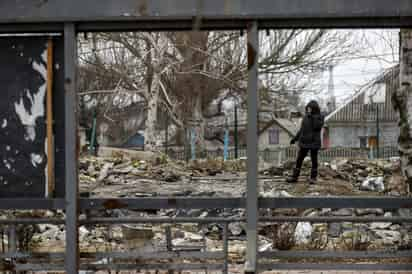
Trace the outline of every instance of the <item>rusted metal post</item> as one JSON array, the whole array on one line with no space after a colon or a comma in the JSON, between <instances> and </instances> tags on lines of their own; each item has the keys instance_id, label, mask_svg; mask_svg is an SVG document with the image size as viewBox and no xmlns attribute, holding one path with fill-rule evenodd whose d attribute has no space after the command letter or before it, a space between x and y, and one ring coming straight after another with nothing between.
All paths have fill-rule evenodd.
<instances>
[{"instance_id":1,"label":"rusted metal post","mask_svg":"<svg viewBox=\"0 0 412 274\"><path fill-rule=\"evenodd\" d=\"M224 261L224 265L223 274L227 274L228 272L228 235L228 224L226 221L223 225L223 234L222 239L223 243Z\"/></svg>"},{"instance_id":2,"label":"rusted metal post","mask_svg":"<svg viewBox=\"0 0 412 274\"><path fill-rule=\"evenodd\" d=\"M17 240L16 229L16 225L13 224L13 225L8 226L8 252L13 254L17 252ZM16 261L15 258L11 258L11 264L14 265L15 265ZM18 273L16 271L10 272L9 272L8 271L4 273Z\"/></svg>"},{"instance_id":3,"label":"rusted metal post","mask_svg":"<svg viewBox=\"0 0 412 274\"><path fill-rule=\"evenodd\" d=\"M172 237L171 228L172 227L168 226L165 228L166 242L166 247L167 251L172 252L173 250ZM172 270L168 270L168 274L172 274L175 272Z\"/></svg>"},{"instance_id":4,"label":"rusted metal post","mask_svg":"<svg viewBox=\"0 0 412 274\"><path fill-rule=\"evenodd\" d=\"M248 113L247 136L247 195L246 207L247 219L247 252L245 269L245 273L256 273L257 267L257 230L258 208L257 178L258 160L258 144L257 140L258 124L258 91L257 87L258 79L258 58L259 54L258 27L256 20L249 25L247 41L248 63Z\"/></svg>"},{"instance_id":5,"label":"rusted metal post","mask_svg":"<svg viewBox=\"0 0 412 274\"><path fill-rule=\"evenodd\" d=\"M71 274L78 274L79 266L78 228L78 201L77 150L77 104L76 81L77 45L75 27L74 23L66 23L64 26L64 70L65 92L65 165L66 163L65 178L66 224L66 244L65 265L66 273Z\"/></svg>"},{"instance_id":6,"label":"rusted metal post","mask_svg":"<svg viewBox=\"0 0 412 274\"><path fill-rule=\"evenodd\" d=\"M48 41L47 56L47 99L46 103L47 107L47 165L47 187L48 191L47 196L49 197L53 197L55 187L54 176L54 143L53 124L54 120L53 115L53 102L52 98L53 88L53 70L54 66L53 55L53 41L50 37Z\"/></svg>"}]
</instances>

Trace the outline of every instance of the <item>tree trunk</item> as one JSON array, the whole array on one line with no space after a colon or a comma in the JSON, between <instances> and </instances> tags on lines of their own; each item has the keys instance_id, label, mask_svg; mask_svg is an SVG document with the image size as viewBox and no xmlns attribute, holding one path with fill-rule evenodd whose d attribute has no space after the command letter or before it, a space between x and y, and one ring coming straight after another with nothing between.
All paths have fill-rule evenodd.
<instances>
[{"instance_id":1,"label":"tree trunk","mask_svg":"<svg viewBox=\"0 0 412 274\"><path fill-rule=\"evenodd\" d=\"M207 78L200 73L205 70L205 64L208 57L204 52L207 52L208 34L207 32L193 32L189 33L180 33L175 36L176 42L176 46L183 58L180 69L185 73L178 76L179 87L178 96L181 96L182 102L183 114L188 122L188 128L195 129L196 137L196 152L203 151L205 148L205 121L203 111L204 101L206 92L210 89L207 83Z\"/></svg>"},{"instance_id":2,"label":"tree trunk","mask_svg":"<svg viewBox=\"0 0 412 274\"><path fill-rule=\"evenodd\" d=\"M157 114L159 97L159 81L158 76L156 73L153 78L153 82L151 88L151 92L149 92L149 97L147 105L147 116L145 125L144 142L144 149L147 151L154 151L156 147L156 142L157 138L156 129Z\"/></svg>"},{"instance_id":3,"label":"tree trunk","mask_svg":"<svg viewBox=\"0 0 412 274\"><path fill-rule=\"evenodd\" d=\"M194 107L193 115L194 119L196 122L196 138L197 142L196 145L196 149L199 151L203 151L205 148L205 120L203 115L202 104L202 95L201 93L199 94L198 92L196 99Z\"/></svg>"},{"instance_id":4,"label":"tree trunk","mask_svg":"<svg viewBox=\"0 0 412 274\"><path fill-rule=\"evenodd\" d=\"M412 30L401 30L400 59L400 88L394 95L392 99L395 108L399 113L400 120L399 123L400 128L399 145L399 150L401 159L402 171L409 186L409 192L412 185L412 142L411 133L412 111Z\"/></svg>"}]
</instances>

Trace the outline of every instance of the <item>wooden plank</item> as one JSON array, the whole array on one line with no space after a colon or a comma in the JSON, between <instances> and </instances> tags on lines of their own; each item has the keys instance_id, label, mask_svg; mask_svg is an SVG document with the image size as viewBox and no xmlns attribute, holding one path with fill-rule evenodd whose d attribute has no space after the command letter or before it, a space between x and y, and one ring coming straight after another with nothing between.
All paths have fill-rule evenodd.
<instances>
[{"instance_id":1,"label":"wooden plank","mask_svg":"<svg viewBox=\"0 0 412 274\"><path fill-rule=\"evenodd\" d=\"M53 42L52 38L49 38L47 46L47 102L46 100L47 108L47 113L46 117L47 121L46 125L47 127L47 184L48 192L47 194L49 198L53 197L55 187L54 174L54 145L53 122L53 102L52 98L53 80Z\"/></svg>"}]
</instances>

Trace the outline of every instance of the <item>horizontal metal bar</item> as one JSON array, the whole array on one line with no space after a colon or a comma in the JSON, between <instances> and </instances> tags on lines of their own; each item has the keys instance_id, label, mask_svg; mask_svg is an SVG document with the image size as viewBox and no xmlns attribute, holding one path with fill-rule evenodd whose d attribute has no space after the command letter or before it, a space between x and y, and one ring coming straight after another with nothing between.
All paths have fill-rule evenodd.
<instances>
[{"instance_id":1,"label":"horizontal metal bar","mask_svg":"<svg viewBox=\"0 0 412 274\"><path fill-rule=\"evenodd\" d=\"M82 210L87 209L112 209L119 208L142 209L160 209L164 208L187 209L230 208L245 208L245 198L196 198L198 197L182 198L133 198L111 199L80 199L80 206ZM291 197L269 198L259 198L259 208L299 208L303 209L310 208L381 208L385 209L408 208L412 208L412 198L403 197L346 197Z\"/></svg>"},{"instance_id":2,"label":"horizontal metal bar","mask_svg":"<svg viewBox=\"0 0 412 274\"><path fill-rule=\"evenodd\" d=\"M408 208L412 208L412 197L347 197L349 196L340 197L292 197L270 198L261 198L259 201L259 208L298 208L302 209L315 208L380 208L387 209Z\"/></svg>"},{"instance_id":3,"label":"horizontal metal bar","mask_svg":"<svg viewBox=\"0 0 412 274\"><path fill-rule=\"evenodd\" d=\"M259 258L264 259L281 259L304 258L329 259L338 259L355 258L359 259L376 258L412 258L412 250L400 251L344 251L340 252L309 250L304 251L281 251L261 252L258 254Z\"/></svg>"},{"instance_id":4,"label":"horizontal metal bar","mask_svg":"<svg viewBox=\"0 0 412 274\"><path fill-rule=\"evenodd\" d=\"M0 225L4 225L21 224L29 225L36 224L64 224L65 222L65 220L63 219L51 218L48 219L44 218L17 218L13 219L0 219Z\"/></svg>"},{"instance_id":5,"label":"horizontal metal bar","mask_svg":"<svg viewBox=\"0 0 412 274\"><path fill-rule=\"evenodd\" d=\"M81 253L80 256L81 258L94 259L112 258L113 259L131 259L135 260L137 259L141 260L146 259L158 260L165 259L189 259L187 260L196 259L208 259L219 260L224 259L224 253L219 251L215 252L200 252L174 251L160 251L155 253L141 252L111 252L89 253Z\"/></svg>"},{"instance_id":6,"label":"horizontal metal bar","mask_svg":"<svg viewBox=\"0 0 412 274\"><path fill-rule=\"evenodd\" d=\"M171 197L167 198L132 198L110 199L80 199L80 206L81 210L92 209L119 209L123 208L134 209L207 209L214 209L237 208L244 208L245 202L245 198L209 198L187 197Z\"/></svg>"},{"instance_id":7,"label":"horizontal metal bar","mask_svg":"<svg viewBox=\"0 0 412 274\"><path fill-rule=\"evenodd\" d=\"M389 28L412 27L412 18L410 17L387 18L373 17L369 17L369 20L364 20L366 19L361 17L357 18L347 18L343 19L338 17L336 18L320 18L286 19L273 19L259 20L259 29L278 29L299 28L303 29L324 28Z\"/></svg>"},{"instance_id":8,"label":"horizontal metal bar","mask_svg":"<svg viewBox=\"0 0 412 274\"><path fill-rule=\"evenodd\" d=\"M159 20L153 21L149 20L135 21L123 21L101 22L82 22L77 24L77 30L80 32L91 32L114 31L170 31L189 30L193 29L194 23L193 18L183 20ZM198 30L228 30L245 29L248 21L242 20L202 20Z\"/></svg>"},{"instance_id":9,"label":"horizontal metal bar","mask_svg":"<svg viewBox=\"0 0 412 274\"><path fill-rule=\"evenodd\" d=\"M171 198L141 198L97 199L79 199L80 206L82 210L95 209L118 209L122 208L135 209L180 209L213 209L236 208L244 208L245 204L245 198L209 198L187 197ZM283 197L279 198L259 198L259 208L299 208L303 209L310 208L381 208L385 209L408 208L412 208L412 198L408 197ZM64 199L0 199L0 209L64 209L65 204Z\"/></svg>"},{"instance_id":10,"label":"horizontal metal bar","mask_svg":"<svg viewBox=\"0 0 412 274\"><path fill-rule=\"evenodd\" d=\"M412 270L412 264L372 264L374 263L366 264L365 263L361 264L354 263L348 264L333 264L311 263L275 263L271 264L267 263L263 263L258 265L259 271L270 270L331 270L342 270L365 271L369 270L372 271L408 271Z\"/></svg>"},{"instance_id":11,"label":"horizontal metal bar","mask_svg":"<svg viewBox=\"0 0 412 274\"><path fill-rule=\"evenodd\" d=\"M11 198L13 199L5 198L1 198L0 201L0 209L6 210L7 209L19 209L23 210L36 209L40 210L43 209L64 209L65 205L65 203L64 199L48 199L26 198L15 198L17 199Z\"/></svg>"},{"instance_id":12,"label":"horizontal metal bar","mask_svg":"<svg viewBox=\"0 0 412 274\"><path fill-rule=\"evenodd\" d=\"M402 17L386 18L370 17L368 21L363 18L326 18L282 19L267 18L257 20L259 29L276 29L299 28L307 29L320 28L387 28L412 27L412 17ZM155 31L153 30L164 31L189 30L193 29L193 19L177 20L139 21L127 22L123 21L101 22L82 22L77 25L78 31L83 32L114 31ZM199 26L199 30L227 30L246 29L250 19L241 19L237 18L225 19L211 19L203 18Z\"/></svg>"},{"instance_id":13,"label":"horizontal metal bar","mask_svg":"<svg viewBox=\"0 0 412 274\"><path fill-rule=\"evenodd\" d=\"M373 271L408 271L412 270L412 264L364 264L366 263L358 264L354 263L348 264L297 263L275 263L271 264L267 263L262 263L258 265L259 271L270 270L345 270L364 271L368 270ZM125 270L152 269L165 270L169 269L174 270L221 270L225 266L222 264L212 264L208 263L200 264L169 264L165 263L163 264L84 264L80 265L80 270L91 270L95 271L102 270ZM42 264L18 264L12 268L7 268L0 266L0 271L8 270L23 271L60 271L64 270L64 265Z\"/></svg>"},{"instance_id":14,"label":"horizontal metal bar","mask_svg":"<svg viewBox=\"0 0 412 274\"><path fill-rule=\"evenodd\" d=\"M89 264L80 266L80 269L97 271L100 270L104 270L108 269L115 270L128 270L145 269L170 270L174 270L178 271L183 270L219 270L223 269L224 265L223 264L203 263L196 263L191 264L187 263L180 263L172 264L174 263L152 264L141 264L119 264L97 265Z\"/></svg>"},{"instance_id":15,"label":"horizontal metal bar","mask_svg":"<svg viewBox=\"0 0 412 274\"><path fill-rule=\"evenodd\" d=\"M198 218L194 217L162 218L153 217L129 218L106 217L104 218L91 218L80 220L80 224L84 225L87 224L126 224L149 223L153 224L166 223L221 223L244 222L246 218ZM329 223L334 222L345 222L366 223L377 222L400 223L412 223L412 218L408 217L367 217L335 216L316 216L312 217L296 216L280 216L278 217L264 217L259 219L259 223L266 222L310 222L314 223L319 222L325 222ZM33 224L64 224L64 219L26 218L17 218L15 219L0 219L0 225L24 224L28 225Z\"/></svg>"},{"instance_id":16,"label":"horizontal metal bar","mask_svg":"<svg viewBox=\"0 0 412 274\"><path fill-rule=\"evenodd\" d=\"M35 259L33 260L40 259L64 259L64 253L32 253L14 252L16 253L11 252L8 252L4 253L0 253L0 259L12 258L15 259Z\"/></svg>"},{"instance_id":17,"label":"horizontal metal bar","mask_svg":"<svg viewBox=\"0 0 412 274\"><path fill-rule=\"evenodd\" d=\"M154 253L142 252L136 252L138 251L131 252L123 251L121 252L112 252L80 253L80 258L85 259L94 259L98 260L109 257L113 259L128 259L132 260L141 259L151 259L155 260L164 259L206 259L210 260L211 259L215 260L224 259L224 253L220 251L212 252L200 252L194 251L190 252L186 251L162 251ZM12 253L8 252L6 253L0 253L0 259L12 258L15 259L28 259L32 260L41 259L64 259L64 253L24 253L20 252Z\"/></svg>"},{"instance_id":18,"label":"horizontal metal bar","mask_svg":"<svg viewBox=\"0 0 412 274\"><path fill-rule=\"evenodd\" d=\"M152 20L154 24L162 20L173 20L177 22L190 21L197 17L207 20L245 20L264 21L268 19L278 19L301 20L301 25L307 26L311 19L324 20L337 18L341 21L358 19L360 24L367 24L371 20L391 20L399 26L403 18L412 17L412 5L410 0L377 1L373 0L283 0L259 0L258 4L253 0L240 1L236 0L210 0L206 1L190 0L152 0L148 1L124 0L120 1L114 0L82 0L60 1L44 1L40 3L33 1L25 1L16 5L15 0L1 0L0 5L0 23L37 23L60 22L111 22L116 21L135 22Z\"/></svg>"},{"instance_id":19,"label":"horizontal metal bar","mask_svg":"<svg viewBox=\"0 0 412 274\"><path fill-rule=\"evenodd\" d=\"M311 217L297 216L281 216L277 217L268 217L259 219L260 222L309 222L313 223L324 222L328 223L343 222L366 223L378 222L397 223L412 223L412 218L408 217L363 217L341 216L315 216Z\"/></svg>"},{"instance_id":20,"label":"horizontal metal bar","mask_svg":"<svg viewBox=\"0 0 412 274\"><path fill-rule=\"evenodd\" d=\"M80 270L98 271L101 270L137 270L141 269L152 270L177 270L175 271L184 270L220 270L224 268L224 264L202 263L192 263L194 264L186 263L180 263L172 264L174 263L151 264L144 264L139 263L135 264L80 264ZM18 264L11 270L17 271L64 271L64 265L56 264ZM0 271L3 270L0 265ZM3 269L5 270L9 270L11 269Z\"/></svg>"},{"instance_id":21,"label":"horizontal metal bar","mask_svg":"<svg viewBox=\"0 0 412 274\"><path fill-rule=\"evenodd\" d=\"M149 223L153 224L168 223L221 223L242 222L246 220L243 218L194 218L158 218L154 217L128 218L106 217L104 218L90 218L81 220L78 222L82 225L89 224L126 224ZM38 224L65 224L65 220L63 219L25 218L18 218L14 219L0 219L0 225L25 224L25 225Z\"/></svg>"},{"instance_id":22,"label":"horizontal metal bar","mask_svg":"<svg viewBox=\"0 0 412 274\"><path fill-rule=\"evenodd\" d=\"M158 223L221 223L242 222L246 220L243 218L185 218L155 218L157 217L149 218L112 218L109 217L105 218L91 218L79 221L79 223L83 225L96 224L126 224L149 223L153 224Z\"/></svg>"},{"instance_id":23,"label":"horizontal metal bar","mask_svg":"<svg viewBox=\"0 0 412 274\"><path fill-rule=\"evenodd\" d=\"M297 28L358 28L389 28L412 27L412 17L395 18L371 18L368 20L356 18L349 19L331 18L326 19L318 18L303 19L297 20L289 19L271 19L259 20L259 29L274 29ZM93 32L126 31L170 31L189 30L193 29L193 19L190 19L178 21L171 20L143 21L132 21L86 22L78 23L76 28L77 32ZM0 33L54 33L63 31L63 23L41 24L29 24L25 23L13 24L0 24ZM206 20L204 18L199 26L199 30L229 30L246 29L247 25L250 20L236 19Z\"/></svg>"},{"instance_id":24,"label":"horizontal metal bar","mask_svg":"<svg viewBox=\"0 0 412 274\"><path fill-rule=\"evenodd\" d=\"M40 23L36 24L36 23L31 24L23 23L21 24L0 24L0 33L8 33L12 34L17 33L58 33L63 32L64 26L64 24L60 23Z\"/></svg>"}]
</instances>

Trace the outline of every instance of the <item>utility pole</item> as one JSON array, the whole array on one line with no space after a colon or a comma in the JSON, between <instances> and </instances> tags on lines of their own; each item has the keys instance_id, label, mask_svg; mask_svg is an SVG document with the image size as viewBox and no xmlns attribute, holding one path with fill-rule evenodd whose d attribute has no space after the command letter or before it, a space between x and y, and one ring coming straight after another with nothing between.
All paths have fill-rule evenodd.
<instances>
[{"instance_id":1,"label":"utility pole","mask_svg":"<svg viewBox=\"0 0 412 274\"><path fill-rule=\"evenodd\" d=\"M378 159L380 157L379 148L380 137L379 120L379 105L380 104L376 103L376 138L377 144L376 143L377 153L376 155Z\"/></svg>"},{"instance_id":2,"label":"utility pole","mask_svg":"<svg viewBox=\"0 0 412 274\"><path fill-rule=\"evenodd\" d=\"M96 135L97 119L97 115L96 108L93 113L93 118L92 129L91 133L90 140L89 152L94 155L96 154Z\"/></svg>"},{"instance_id":3,"label":"utility pole","mask_svg":"<svg viewBox=\"0 0 412 274\"><path fill-rule=\"evenodd\" d=\"M235 159L238 159L238 121L237 104L235 101L234 112L234 137L235 155Z\"/></svg>"},{"instance_id":4,"label":"utility pole","mask_svg":"<svg viewBox=\"0 0 412 274\"><path fill-rule=\"evenodd\" d=\"M168 137L169 133L168 135L169 121L169 117L170 116L166 115L165 124L165 154L168 155Z\"/></svg>"},{"instance_id":5,"label":"utility pole","mask_svg":"<svg viewBox=\"0 0 412 274\"><path fill-rule=\"evenodd\" d=\"M189 151L190 153L190 138L189 133L190 135L190 129L189 131L188 126L186 123L184 131L184 154L186 163L188 163L190 158Z\"/></svg>"},{"instance_id":6,"label":"utility pole","mask_svg":"<svg viewBox=\"0 0 412 274\"><path fill-rule=\"evenodd\" d=\"M223 158L225 162L226 161L228 160L228 155L229 139L229 129L227 119L225 121L224 138L224 154Z\"/></svg>"}]
</instances>

